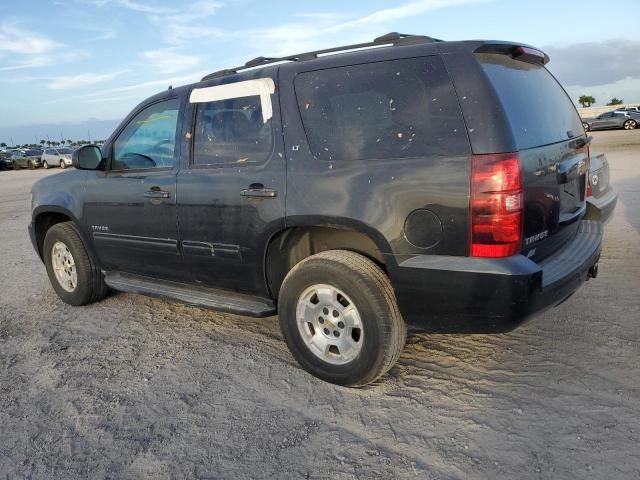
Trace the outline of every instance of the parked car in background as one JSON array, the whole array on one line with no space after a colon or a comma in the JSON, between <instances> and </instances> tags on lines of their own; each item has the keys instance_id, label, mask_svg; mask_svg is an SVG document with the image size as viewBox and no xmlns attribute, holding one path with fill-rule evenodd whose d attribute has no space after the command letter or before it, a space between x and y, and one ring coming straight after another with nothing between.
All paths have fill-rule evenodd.
<instances>
[{"instance_id":1,"label":"parked car in background","mask_svg":"<svg viewBox=\"0 0 640 480\"><path fill-rule=\"evenodd\" d=\"M590 155L590 165L587 189L587 212L585 218L592 220L597 220L605 223L609 221L615 208L617 203L618 195L610 184L609 163L604 153L596 153L592 151Z\"/></svg>"},{"instance_id":2,"label":"parked car in background","mask_svg":"<svg viewBox=\"0 0 640 480\"><path fill-rule=\"evenodd\" d=\"M588 118L582 119L583 126L586 131L610 129L619 129L632 130L636 128L640 122L640 115L635 115L629 112L615 111L610 111L602 114L594 118Z\"/></svg>"},{"instance_id":3,"label":"parked car in background","mask_svg":"<svg viewBox=\"0 0 640 480\"><path fill-rule=\"evenodd\" d=\"M13 151L12 155L12 159L14 168L38 168L42 166L42 150L36 149L19 149Z\"/></svg>"},{"instance_id":4,"label":"parked car in background","mask_svg":"<svg viewBox=\"0 0 640 480\"><path fill-rule=\"evenodd\" d=\"M48 148L44 150L42 157L42 164L45 169L58 166L63 169L67 167L72 165L72 161L71 157L74 149L67 147L61 147L59 148Z\"/></svg>"},{"instance_id":5,"label":"parked car in background","mask_svg":"<svg viewBox=\"0 0 640 480\"><path fill-rule=\"evenodd\" d=\"M8 151L3 151L5 152L0 152L0 170L6 170L13 169L13 163L11 159L12 155L12 152Z\"/></svg>"},{"instance_id":6,"label":"parked car in background","mask_svg":"<svg viewBox=\"0 0 640 480\"><path fill-rule=\"evenodd\" d=\"M640 113L640 106L637 106L633 107L621 107L616 109L615 111L624 112L635 112Z\"/></svg>"}]
</instances>

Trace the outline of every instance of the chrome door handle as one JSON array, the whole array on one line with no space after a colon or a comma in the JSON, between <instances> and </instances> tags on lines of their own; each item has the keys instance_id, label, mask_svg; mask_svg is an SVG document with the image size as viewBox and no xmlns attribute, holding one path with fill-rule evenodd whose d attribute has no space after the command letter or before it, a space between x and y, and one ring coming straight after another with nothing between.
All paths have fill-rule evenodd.
<instances>
[{"instance_id":1,"label":"chrome door handle","mask_svg":"<svg viewBox=\"0 0 640 480\"><path fill-rule=\"evenodd\" d=\"M248 189L241 190L240 195L246 197L253 197L272 198L277 197L277 190L268 188L264 188L263 184L251 184Z\"/></svg>"},{"instance_id":2,"label":"chrome door handle","mask_svg":"<svg viewBox=\"0 0 640 480\"><path fill-rule=\"evenodd\" d=\"M154 199L170 198L170 192L166 191L158 190L153 189L148 191L144 192L144 197Z\"/></svg>"}]
</instances>

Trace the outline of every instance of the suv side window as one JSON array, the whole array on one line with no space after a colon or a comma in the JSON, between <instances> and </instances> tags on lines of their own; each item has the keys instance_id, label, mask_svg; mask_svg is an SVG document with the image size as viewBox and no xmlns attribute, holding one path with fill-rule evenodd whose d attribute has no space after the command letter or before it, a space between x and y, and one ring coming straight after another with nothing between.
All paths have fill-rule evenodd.
<instances>
[{"instance_id":1,"label":"suv side window","mask_svg":"<svg viewBox=\"0 0 640 480\"><path fill-rule=\"evenodd\" d=\"M465 155L470 149L462 116L452 85L441 59L435 56L430 56L341 67L302 73L294 81L299 108L311 150L316 158L324 160L349 160L387 158L404 158L437 155Z\"/></svg>"},{"instance_id":2,"label":"suv side window","mask_svg":"<svg viewBox=\"0 0 640 480\"><path fill-rule=\"evenodd\" d=\"M153 104L138 113L121 132L114 142L111 170L147 169L156 168L169 168L173 166L175 157L175 139L180 103L179 99L175 98Z\"/></svg>"},{"instance_id":3,"label":"suv side window","mask_svg":"<svg viewBox=\"0 0 640 480\"><path fill-rule=\"evenodd\" d=\"M259 163L265 161L271 153L273 145L272 120L263 121L260 96L248 96L198 104L195 123L194 136L193 165L198 166L229 164Z\"/></svg>"}]
</instances>

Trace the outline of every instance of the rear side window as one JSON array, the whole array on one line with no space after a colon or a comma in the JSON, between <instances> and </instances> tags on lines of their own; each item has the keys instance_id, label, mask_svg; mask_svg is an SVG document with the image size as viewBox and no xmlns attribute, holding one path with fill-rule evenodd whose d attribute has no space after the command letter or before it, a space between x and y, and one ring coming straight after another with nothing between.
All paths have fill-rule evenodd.
<instances>
[{"instance_id":1,"label":"rear side window","mask_svg":"<svg viewBox=\"0 0 640 480\"><path fill-rule=\"evenodd\" d=\"M463 155L469 152L468 140L458 103L447 73L440 57L431 56L333 68L299 74L294 81L299 108L311 150L316 158L324 160L349 160L416 157L438 155Z\"/></svg>"},{"instance_id":2,"label":"rear side window","mask_svg":"<svg viewBox=\"0 0 640 480\"><path fill-rule=\"evenodd\" d=\"M272 150L273 140L271 117L265 123L262 112L260 96L243 97L198 104L195 125L195 133L193 155L193 163L197 166L228 164L238 165L263 162L268 158Z\"/></svg>"},{"instance_id":3,"label":"rear side window","mask_svg":"<svg viewBox=\"0 0 640 480\"><path fill-rule=\"evenodd\" d=\"M477 54L477 58L495 89L505 111L515 137L516 144L519 150L560 142L584 134L582 123L572 102L564 90L551 74L542 66L515 60L505 54Z\"/></svg>"}]
</instances>

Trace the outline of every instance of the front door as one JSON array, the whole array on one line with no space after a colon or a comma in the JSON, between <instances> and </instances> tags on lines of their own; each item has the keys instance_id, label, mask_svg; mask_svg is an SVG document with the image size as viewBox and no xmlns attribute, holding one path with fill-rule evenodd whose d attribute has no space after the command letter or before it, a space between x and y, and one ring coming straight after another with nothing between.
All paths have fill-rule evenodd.
<instances>
[{"instance_id":1,"label":"front door","mask_svg":"<svg viewBox=\"0 0 640 480\"><path fill-rule=\"evenodd\" d=\"M252 80L223 85L215 81L192 91L189 106L193 111L193 127L184 135L192 139L192 158L178 173L178 214L183 251L194 281L207 286L215 286L255 293L267 294L264 269L264 257L267 244L272 235L284 226L285 200L285 161L283 153L279 111L274 78L254 78L260 74L255 74Z\"/></svg>"},{"instance_id":2,"label":"front door","mask_svg":"<svg viewBox=\"0 0 640 480\"><path fill-rule=\"evenodd\" d=\"M179 151L175 141L182 100L174 94L165 99L141 108L130 120L105 149L107 168L106 172L94 172L88 182L84 212L87 226L91 233L100 260L107 269L168 279L181 280L184 274L184 259L179 249L176 198L176 180Z\"/></svg>"}]
</instances>

